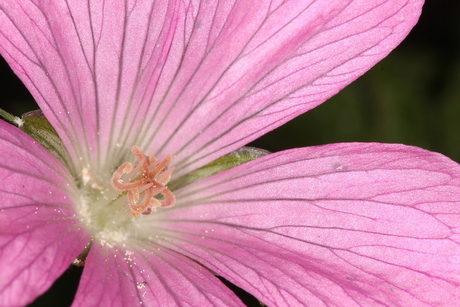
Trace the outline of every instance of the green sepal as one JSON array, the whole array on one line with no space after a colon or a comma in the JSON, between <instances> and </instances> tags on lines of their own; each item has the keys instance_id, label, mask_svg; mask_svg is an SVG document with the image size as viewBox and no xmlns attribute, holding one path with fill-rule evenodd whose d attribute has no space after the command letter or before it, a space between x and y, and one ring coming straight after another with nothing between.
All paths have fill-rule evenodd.
<instances>
[{"instance_id":1,"label":"green sepal","mask_svg":"<svg viewBox=\"0 0 460 307\"><path fill-rule=\"evenodd\" d=\"M168 184L168 188L173 191L197 181L215 174L221 172L239 165L250 161L262 156L271 153L265 150L252 147L243 147L216 160L175 180L173 180Z\"/></svg>"},{"instance_id":2,"label":"green sepal","mask_svg":"<svg viewBox=\"0 0 460 307\"><path fill-rule=\"evenodd\" d=\"M66 165L69 170L73 170L73 165L71 161L70 157L62 141L55 130L46 118L41 110L36 110L23 114L21 118L21 122L18 126L20 129L28 134L32 137L62 162Z\"/></svg>"},{"instance_id":3,"label":"green sepal","mask_svg":"<svg viewBox=\"0 0 460 307\"><path fill-rule=\"evenodd\" d=\"M18 127L22 122L21 118L18 117L11 114L0 108L0 117L4 120Z\"/></svg>"}]
</instances>

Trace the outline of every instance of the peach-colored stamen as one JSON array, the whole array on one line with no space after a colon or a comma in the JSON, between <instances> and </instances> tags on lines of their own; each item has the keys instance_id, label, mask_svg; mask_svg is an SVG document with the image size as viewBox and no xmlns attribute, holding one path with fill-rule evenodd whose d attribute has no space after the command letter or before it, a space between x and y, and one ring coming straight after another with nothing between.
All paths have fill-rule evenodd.
<instances>
[{"instance_id":1,"label":"peach-colored stamen","mask_svg":"<svg viewBox=\"0 0 460 307\"><path fill-rule=\"evenodd\" d=\"M138 160L135 166L134 164L127 162L121 165L114 173L112 177L112 186L119 191L127 191L127 196L131 212L134 217L141 213L147 215L155 211L157 207L172 207L175 203L175 195L165 186L170 180L173 168L168 168L173 156L169 154L161 161L157 160L152 154L146 156L138 146L133 146L132 151ZM162 200L154 197L159 194L163 195ZM121 176L127 177L126 184ZM138 204L142 196L143 198L139 205Z\"/></svg>"}]
</instances>

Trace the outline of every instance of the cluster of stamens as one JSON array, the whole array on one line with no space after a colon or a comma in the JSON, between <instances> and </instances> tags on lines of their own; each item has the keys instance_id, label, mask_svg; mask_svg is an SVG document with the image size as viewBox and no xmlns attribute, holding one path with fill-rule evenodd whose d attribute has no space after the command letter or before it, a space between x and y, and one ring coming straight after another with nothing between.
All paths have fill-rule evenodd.
<instances>
[{"instance_id":1,"label":"cluster of stamens","mask_svg":"<svg viewBox=\"0 0 460 307\"><path fill-rule=\"evenodd\" d=\"M157 207L172 207L175 203L175 196L166 186L170 179L173 169L168 167L172 159L172 155L168 154L162 161L158 160L150 154L146 157L139 147L135 146L131 149L137 160L136 166L129 162L122 164L114 173L112 177L112 186L119 191L127 191L127 197L131 212L134 217L141 213L147 215L155 211ZM160 194L164 197L160 199L155 196ZM123 175L126 179L122 179Z\"/></svg>"}]
</instances>

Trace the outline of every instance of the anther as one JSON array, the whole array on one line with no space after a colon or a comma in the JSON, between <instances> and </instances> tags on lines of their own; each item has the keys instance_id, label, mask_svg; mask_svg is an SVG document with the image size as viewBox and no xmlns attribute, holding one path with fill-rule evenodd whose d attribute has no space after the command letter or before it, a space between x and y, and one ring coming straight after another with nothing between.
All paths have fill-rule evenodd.
<instances>
[{"instance_id":1,"label":"anther","mask_svg":"<svg viewBox=\"0 0 460 307\"><path fill-rule=\"evenodd\" d=\"M170 179L173 169L168 167L172 159L172 155L168 154L162 161L158 160L152 155L145 156L138 146L133 146L132 151L138 160L135 165L129 162L122 164L113 174L111 182L113 187L120 191L127 191L127 195L128 201L132 215L136 216L141 213L145 215L155 212L157 207L172 207L175 203L175 196L166 186ZM159 193L163 196L161 199L156 197ZM126 178L125 181L122 177Z\"/></svg>"}]
</instances>

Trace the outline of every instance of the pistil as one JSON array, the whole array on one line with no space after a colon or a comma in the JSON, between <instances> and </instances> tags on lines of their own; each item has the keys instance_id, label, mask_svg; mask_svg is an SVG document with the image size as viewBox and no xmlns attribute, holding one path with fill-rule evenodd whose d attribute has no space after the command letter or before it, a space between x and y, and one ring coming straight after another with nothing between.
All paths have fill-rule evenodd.
<instances>
[{"instance_id":1,"label":"pistil","mask_svg":"<svg viewBox=\"0 0 460 307\"><path fill-rule=\"evenodd\" d=\"M169 164L173 157L169 154L161 161L157 159L152 155L145 155L138 146L133 146L132 151L138 160L135 165L129 162L125 162L114 172L111 182L113 187L117 190L127 192L127 197L131 212L134 217L140 214L146 215L156 211L156 207L172 207L175 203L175 196L166 186L170 179L172 174L173 168L169 168ZM158 195L163 195L159 199Z\"/></svg>"}]
</instances>

